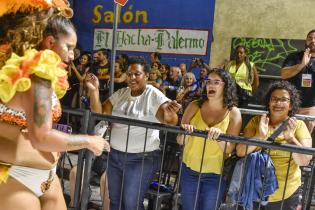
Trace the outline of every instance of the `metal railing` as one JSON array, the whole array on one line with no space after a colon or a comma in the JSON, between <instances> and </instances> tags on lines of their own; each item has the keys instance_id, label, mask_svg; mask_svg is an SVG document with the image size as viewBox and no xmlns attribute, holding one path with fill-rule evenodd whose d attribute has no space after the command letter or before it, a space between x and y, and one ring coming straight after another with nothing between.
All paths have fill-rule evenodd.
<instances>
[{"instance_id":1,"label":"metal railing","mask_svg":"<svg viewBox=\"0 0 315 210\"><path fill-rule=\"evenodd\" d=\"M162 177L163 165L165 158L165 146L168 140L169 141L177 142L175 139L168 139L167 136L170 133L187 135L186 131L185 131L178 126L173 126L133 119L99 114L90 112L86 110L82 111L63 110L63 113L68 114L76 114L82 116L83 125L82 126L81 133L93 134L93 130L94 126L98 121L103 120L113 123L126 124L124 125L141 127L147 129L154 129L162 131L166 133L162 150L162 158L159 176L159 184L157 190L157 197L161 193L160 190L161 181ZM92 163L93 154L85 149L84 151L80 151L78 159L78 167L76 181L76 185L74 201L74 205L71 209L76 209L86 210L87 208L89 193L88 189ZM293 145L272 143L267 141L263 141L253 138L246 138L239 136L234 136L225 134L221 134L219 138L222 141L252 145L263 148L275 150L289 151L292 157L292 153L300 153L315 156L315 149L311 148L305 148ZM266 112L263 111L255 110L241 109L242 114L259 115ZM196 130L189 135L207 139L207 133L204 131ZM315 116L297 115L297 119L310 120L315 120ZM309 206L310 198L311 197L310 192L302 192L305 195L309 197L305 200L309 203L304 203L303 209L306 209L306 206ZM175 196L175 201L173 206L178 206L178 196L180 192L178 192L178 186L176 192L172 192ZM314 180L313 175L314 165L311 166L311 175L310 180ZM177 175L180 180L181 172L181 167L179 167ZM160 209L157 202L156 202L152 209ZM305 184L312 185L313 181L306 183ZM310 185L308 189L311 189Z\"/></svg>"}]
</instances>

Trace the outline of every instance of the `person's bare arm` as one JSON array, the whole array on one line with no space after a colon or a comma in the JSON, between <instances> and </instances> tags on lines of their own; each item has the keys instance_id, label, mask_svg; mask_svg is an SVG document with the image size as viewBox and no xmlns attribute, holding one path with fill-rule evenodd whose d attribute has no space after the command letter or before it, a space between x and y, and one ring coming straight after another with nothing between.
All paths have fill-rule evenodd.
<instances>
[{"instance_id":1,"label":"person's bare arm","mask_svg":"<svg viewBox=\"0 0 315 210\"><path fill-rule=\"evenodd\" d=\"M199 108L199 107L196 101L194 101L190 103L189 104L185 110L181 121L181 126L184 127L183 125L189 125L191 120L196 113ZM184 143L184 134L178 134L177 139L177 143L181 145L185 144ZM193 128L191 128L190 131L193 132Z\"/></svg>"},{"instance_id":2,"label":"person's bare arm","mask_svg":"<svg viewBox=\"0 0 315 210\"><path fill-rule=\"evenodd\" d=\"M162 123L174 125L176 125L178 121L177 111L178 112L181 106L180 104L179 104L175 101L168 101L160 105L160 106L156 114L156 118Z\"/></svg>"},{"instance_id":3,"label":"person's bare arm","mask_svg":"<svg viewBox=\"0 0 315 210\"><path fill-rule=\"evenodd\" d=\"M299 73L304 67L305 65L301 63L302 64L298 64L291 66L282 68L281 71L281 78L283 79L287 79L293 77Z\"/></svg>"},{"instance_id":4,"label":"person's bare arm","mask_svg":"<svg viewBox=\"0 0 315 210\"><path fill-rule=\"evenodd\" d=\"M226 131L226 134L238 136L240 132L242 124L242 119L241 114L238 108L234 106L230 112L230 119L228 127ZM220 143L219 141L220 148L227 153L232 153L235 148L235 144L230 142L221 141ZM226 150L225 148L226 146Z\"/></svg>"},{"instance_id":5,"label":"person's bare arm","mask_svg":"<svg viewBox=\"0 0 315 210\"><path fill-rule=\"evenodd\" d=\"M32 79L32 85L31 89L24 94L24 105L27 118L27 133L25 134L31 142L34 148L42 151L53 152L59 152L87 148L93 151L96 155L100 155L105 147L109 150L109 144L101 137L96 136L80 135L71 135L52 129L52 119L51 108L52 104L51 100L52 92L51 85L50 81L46 80L33 76Z\"/></svg>"},{"instance_id":6,"label":"person's bare arm","mask_svg":"<svg viewBox=\"0 0 315 210\"><path fill-rule=\"evenodd\" d=\"M91 74L87 74L85 81L88 89L88 95L90 99L90 105L91 111L98 113L102 113L102 106L99 95L99 83L98 79L95 75Z\"/></svg>"},{"instance_id":7,"label":"person's bare arm","mask_svg":"<svg viewBox=\"0 0 315 210\"><path fill-rule=\"evenodd\" d=\"M287 143L301 147L310 148L312 147L312 138L311 140L310 135L309 133L309 138L305 137L299 137L299 135L295 136L295 132L300 131L301 127L304 130L303 133L308 131L305 124L304 123L300 124L300 127L297 127L298 125L297 121L295 117L291 117L290 119L289 117L288 123L286 127L283 132L283 135L287 142ZM300 166L304 166L308 165L313 156L299 153L294 153L293 152L292 157L296 164Z\"/></svg>"},{"instance_id":8,"label":"person's bare arm","mask_svg":"<svg viewBox=\"0 0 315 210\"><path fill-rule=\"evenodd\" d=\"M312 157L313 156L304 154L298 153L293 153L292 156L293 159L297 165L302 166L307 166L312 158ZM292 137L292 138L288 140L291 144L298 146L307 148L311 148L312 146L312 139L308 138L306 139L302 139L299 141L294 137Z\"/></svg>"},{"instance_id":9,"label":"person's bare arm","mask_svg":"<svg viewBox=\"0 0 315 210\"><path fill-rule=\"evenodd\" d=\"M125 82L127 78L127 76L124 72L119 78L114 78L114 82L119 83Z\"/></svg>"},{"instance_id":10,"label":"person's bare arm","mask_svg":"<svg viewBox=\"0 0 315 210\"><path fill-rule=\"evenodd\" d=\"M113 106L109 99L107 99L102 105L102 113L104 114L111 115L112 113Z\"/></svg>"},{"instance_id":11,"label":"person's bare arm","mask_svg":"<svg viewBox=\"0 0 315 210\"><path fill-rule=\"evenodd\" d=\"M268 132L268 129L269 119L266 114L263 114L260 119L259 125L259 131L257 134L255 128L250 128L246 127L244 131L244 137L252 137L252 138L264 140ZM253 152L256 150L257 146L252 146L244 144L237 144L236 148L237 154L240 157L244 157L244 156Z\"/></svg>"},{"instance_id":12,"label":"person's bare arm","mask_svg":"<svg viewBox=\"0 0 315 210\"><path fill-rule=\"evenodd\" d=\"M245 144L237 144L236 148L237 154L237 156L242 157L246 156L246 155L251 153L255 151L257 147L258 146L252 146L248 145L248 146ZM255 129L245 129L244 132L244 137L252 137L258 139L256 138L260 138L259 136L255 136L255 131L256 133Z\"/></svg>"},{"instance_id":13,"label":"person's bare arm","mask_svg":"<svg viewBox=\"0 0 315 210\"><path fill-rule=\"evenodd\" d=\"M83 82L85 78L85 73L82 75L81 75L74 64L75 63L71 63L71 67L79 81L79 82Z\"/></svg>"},{"instance_id":14,"label":"person's bare arm","mask_svg":"<svg viewBox=\"0 0 315 210\"><path fill-rule=\"evenodd\" d=\"M255 65L254 63L252 70L253 70L253 76L252 91L253 93L256 92L257 88L258 90L259 84L259 78L256 66Z\"/></svg>"},{"instance_id":15,"label":"person's bare arm","mask_svg":"<svg viewBox=\"0 0 315 210\"><path fill-rule=\"evenodd\" d=\"M281 69L281 75L282 79L287 79L293 77L299 73L309 62L311 57L310 49L307 48L304 53L301 63L292 66L288 66Z\"/></svg>"}]
</instances>

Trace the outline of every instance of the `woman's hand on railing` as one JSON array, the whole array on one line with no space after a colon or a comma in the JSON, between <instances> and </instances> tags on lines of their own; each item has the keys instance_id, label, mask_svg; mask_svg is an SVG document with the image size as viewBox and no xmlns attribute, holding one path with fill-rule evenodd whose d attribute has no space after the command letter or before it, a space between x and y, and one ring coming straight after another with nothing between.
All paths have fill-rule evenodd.
<instances>
[{"instance_id":1,"label":"woman's hand on railing","mask_svg":"<svg viewBox=\"0 0 315 210\"><path fill-rule=\"evenodd\" d=\"M181 124L181 127L188 133L193 133L194 129L193 125L187 124Z\"/></svg>"},{"instance_id":2,"label":"woman's hand on railing","mask_svg":"<svg viewBox=\"0 0 315 210\"><path fill-rule=\"evenodd\" d=\"M211 127L210 128L206 128L206 131L208 131L207 139L217 140L219 136L222 132L219 128Z\"/></svg>"}]
</instances>

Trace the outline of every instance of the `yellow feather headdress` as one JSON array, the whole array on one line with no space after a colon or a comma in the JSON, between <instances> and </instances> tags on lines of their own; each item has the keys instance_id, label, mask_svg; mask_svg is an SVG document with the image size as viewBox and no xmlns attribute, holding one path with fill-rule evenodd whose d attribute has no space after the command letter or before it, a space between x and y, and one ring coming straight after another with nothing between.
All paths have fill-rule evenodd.
<instances>
[{"instance_id":1,"label":"yellow feather headdress","mask_svg":"<svg viewBox=\"0 0 315 210\"><path fill-rule=\"evenodd\" d=\"M68 0L1 0L0 3L0 16L6 15L7 14L20 12L25 13L31 13L34 11L42 10L46 10L50 8L55 8L59 10L64 17L71 18L73 15L73 11L70 7Z\"/></svg>"}]
</instances>

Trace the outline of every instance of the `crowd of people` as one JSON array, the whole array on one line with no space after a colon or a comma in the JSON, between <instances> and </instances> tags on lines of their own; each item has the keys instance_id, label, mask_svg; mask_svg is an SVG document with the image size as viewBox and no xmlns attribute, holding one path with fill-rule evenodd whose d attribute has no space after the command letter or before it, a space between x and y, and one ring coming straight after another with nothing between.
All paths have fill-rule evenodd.
<instances>
[{"instance_id":1,"label":"crowd of people","mask_svg":"<svg viewBox=\"0 0 315 210\"><path fill-rule=\"evenodd\" d=\"M108 51L105 57L107 66L106 76L101 77L98 72L98 52L95 52L89 73L86 74L85 93L90 100L91 110L96 112L134 118L142 114L138 111L136 115L133 110L146 110L147 103L152 102L151 109L162 103L154 101L156 97L164 101L173 101L173 114L177 113L178 119L170 123L180 125L190 134L195 128L208 131L208 139L217 140L221 133L240 135L242 126L242 117L238 107L246 108L253 94L259 87L259 77L255 64L249 61L246 46L239 46L234 50L235 57L219 69L212 69L199 58L194 58L188 66L184 62L172 67L163 63L162 56L158 53L151 53L149 65L142 59L138 60L135 68L133 58L129 58L125 53L116 57L114 85L116 93L110 97L107 93L110 80L109 74ZM312 104L312 100L307 99L306 95L311 89L313 83L312 76L312 64L315 49L315 31L310 31L307 35L305 51L291 55L286 59L281 70L283 79L291 78L292 83L282 81L271 84L266 97L264 106L269 114L252 118L244 127L243 136L266 140L284 120L289 119L289 123L281 135L275 140L279 143L292 144L307 148L312 146L311 133L313 128L311 122L295 120L294 113L313 114ZM261 149L217 141L207 141L199 137L178 135L176 140L180 145L184 145L182 169L180 186L182 209L217 209L222 201L228 185L224 180L219 182L223 160L226 153L236 152L238 156L242 157L251 152ZM138 140L128 144L126 151L126 141L122 141L122 130L115 134L116 125L113 125L113 141L111 145L112 150L107 171L110 209L117 209L121 201L123 209L131 209L137 206L143 210L143 201L145 192L158 169L159 164L158 146L150 148L151 139L146 147ZM301 183L301 173L299 166L307 165L312 157L293 153L291 160L288 152L272 150L270 156L274 163L279 184L279 188L270 196L269 203L263 209L279 209L282 204L285 209L295 209L299 204L299 187ZM123 169L118 167L123 155L128 154L132 163L129 170L129 164L124 170L130 171L129 178L138 169L136 157L144 152L150 152L153 157L145 178L134 177L132 184L126 179L123 184L124 190L120 201L120 193ZM136 180L142 183L139 198L129 196L136 193L127 187L135 186ZM289 187L285 186L285 168L289 163L291 167L287 181L295 184ZM160 96L146 97L148 87L152 88ZM148 121L158 121L166 123L155 114L155 120L151 117ZM192 72L195 67L199 70L197 75ZM117 125L117 129L123 129L122 125ZM104 182L104 172L102 185L107 186ZM105 49L99 51L104 55ZM140 100L141 108L137 107ZM295 69L293 74L289 69ZM106 78L105 83L101 78Z\"/></svg>"},{"instance_id":2,"label":"crowd of people","mask_svg":"<svg viewBox=\"0 0 315 210\"><path fill-rule=\"evenodd\" d=\"M238 107L246 107L250 98L259 87L259 77L255 64L249 61L245 46L238 46L235 51L235 58L221 68L211 69L201 58L193 58L188 67L184 62L172 67L164 63L160 53L155 52L150 55L150 63L141 57L129 57L125 54L118 55L115 60L114 81L110 81L110 53L107 49L99 49L92 53L75 50L77 39L75 28L69 19L73 13L66 0L42 0L32 1L4 0L0 9L0 98L0 130L9 131L0 133L0 209L66 209L58 178L54 172L60 152L87 148L97 155L102 155L104 148L108 153L108 168L103 172L101 184L109 194L103 209L144 209L143 200L152 180L160 168L161 163L160 138L158 130L112 123L110 143L98 136L86 135L70 135L52 129L52 124L57 121L61 113L59 98L65 95L61 102L65 108L89 108L93 112L172 125L180 125L189 134L176 136L177 143L184 146L180 186L182 210L217 210L224 197L228 183L220 179L222 166L227 154L234 152L241 158L262 148L220 141L220 134L240 135L242 126L242 116ZM315 72L315 29L307 34L304 51L291 54L286 59L281 70L281 77L289 81L279 81L271 84L266 94L265 103L267 114L253 117L244 128L243 135L265 141L283 122L288 121L284 129L275 141L279 143L288 144L307 148L312 147L311 133L315 123L298 120L293 116L297 113L314 115L315 97L313 89ZM312 157L307 155L286 152L278 150L270 150L270 157L274 164L278 186L275 192L270 195L268 204L263 206L264 210L296 209L299 204L299 188L301 184L301 172L299 166L308 165ZM207 131L207 139L189 135L196 129ZM114 83L114 94L109 94L110 82ZM191 72L196 68L199 70L198 76Z\"/></svg>"}]
</instances>

